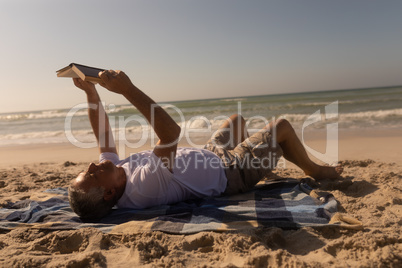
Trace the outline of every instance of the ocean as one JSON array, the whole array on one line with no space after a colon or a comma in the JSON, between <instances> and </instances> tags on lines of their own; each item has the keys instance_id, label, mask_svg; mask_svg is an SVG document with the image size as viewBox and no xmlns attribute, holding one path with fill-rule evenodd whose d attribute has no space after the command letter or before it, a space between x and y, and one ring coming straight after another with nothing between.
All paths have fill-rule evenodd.
<instances>
[{"instance_id":1,"label":"ocean","mask_svg":"<svg viewBox=\"0 0 402 268\"><path fill-rule=\"evenodd\" d=\"M286 118L297 129L304 131L314 131L325 130L328 124L335 123L339 130L350 129L365 131L369 129L396 128L402 128L402 87L386 87L384 88L375 88L344 90L254 96L182 101L165 103L160 103L182 128L183 138L189 137L193 140L204 140L211 135L228 116L235 113L241 113L245 118L251 134L273 119ZM90 147L95 141L87 116L87 112L84 104L64 109L9 113L0 114L0 147L7 146L29 144L53 144L70 142ZM116 105L105 103L115 135L118 140L126 140L132 145L139 145L154 134L149 127L143 118L134 107L128 104Z\"/></svg>"}]
</instances>

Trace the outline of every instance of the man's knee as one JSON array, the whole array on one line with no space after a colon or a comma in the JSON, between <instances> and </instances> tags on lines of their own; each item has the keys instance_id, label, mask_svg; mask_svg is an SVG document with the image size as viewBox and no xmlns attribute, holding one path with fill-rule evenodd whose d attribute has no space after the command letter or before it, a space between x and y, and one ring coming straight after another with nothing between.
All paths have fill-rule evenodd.
<instances>
[{"instance_id":1,"label":"man's knee","mask_svg":"<svg viewBox=\"0 0 402 268\"><path fill-rule=\"evenodd\" d=\"M243 126L245 123L245 121L242 115L238 114L234 114L230 116L230 119L235 122L241 123Z\"/></svg>"},{"instance_id":2,"label":"man's knee","mask_svg":"<svg viewBox=\"0 0 402 268\"><path fill-rule=\"evenodd\" d=\"M274 124L273 125L273 129L271 129L271 133L274 134L275 134L279 141L277 142L279 142L290 134L292 135L295 134L294 128L292 126L288 120L284 119L281 118L281 119L276 120Z\"/></svg>"},{"instance_id":3,"label":"man's knee","mask_svg":"<svg viewBox=\"0 0 402 268\"><path fill-rule=\"evenodd\" d=\"M286 131L292 131L294 130L292 126L288 120L282 118L275 121L275 126L278 130L279 129Z\"/></svg>"}]
</instances>

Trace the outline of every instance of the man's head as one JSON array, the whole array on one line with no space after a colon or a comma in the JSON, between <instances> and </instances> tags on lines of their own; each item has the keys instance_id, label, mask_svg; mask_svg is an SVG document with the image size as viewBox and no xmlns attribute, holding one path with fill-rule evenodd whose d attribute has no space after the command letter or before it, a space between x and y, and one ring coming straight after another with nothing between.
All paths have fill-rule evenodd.
<instances>
[{"instance_id":1,"label":"man's head","mask_svg":"<svg viewBox=\"0 0 402 268\"><path fill-rule=\"evenodd\" d=\"M106 161L99 164L91 163L86 171L79 174L76 179L74 179L69 187L69 202L74 212L84 219L100 219L110 212L111 208L113 207L124 192L126 181L126 176L123 168L115 166L112 162Z\"/></svg>"}]
</instances>

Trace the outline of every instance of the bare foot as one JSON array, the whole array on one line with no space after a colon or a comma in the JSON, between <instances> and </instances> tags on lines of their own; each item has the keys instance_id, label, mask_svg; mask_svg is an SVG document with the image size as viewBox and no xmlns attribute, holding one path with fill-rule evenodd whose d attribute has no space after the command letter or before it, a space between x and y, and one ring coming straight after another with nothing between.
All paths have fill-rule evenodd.
<instances>
[{"instance_id":1,"label":"bare foot","mask_svg":"<svg viewBox=\"0 0 402 268\"><path fill-rule=\"evenodd\" d=\"M343 171L343 167L342 167L339 165L334 167L330 166L325 166L317 165L314 171L309 173L307 172L305 172L306 174L312 177L317 180L328 179L336 179L340 177L340 175Z\"/></svg>"}]
</instances>

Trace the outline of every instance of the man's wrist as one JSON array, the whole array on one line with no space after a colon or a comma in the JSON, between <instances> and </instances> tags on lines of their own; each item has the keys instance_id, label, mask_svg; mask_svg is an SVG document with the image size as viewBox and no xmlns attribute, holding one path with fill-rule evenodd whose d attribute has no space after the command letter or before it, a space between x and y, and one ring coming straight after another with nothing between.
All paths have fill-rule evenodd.
<instances>
[{"instance_id":1,"label":"man's wrist","mask_svg":"<svg viewBox=\"0 0 402 268\"><path fill-rule=\"evenodd\" d=\"M86 93L88 102L99 102L99 98L100 99L98 94L95 88L93 90L89 90L85 91Z\"/></svg>"},{"instance_id":2,"label":"man's wrist","mask_svg":"<svg viewBox=\"0 0 402 268\"><path fill-rule=\"evenodd\" d=\"M94 85L93 88L86 89L85 92L88 96L91 95L97 95L97 91Z\"/></svg>"},{"instance_id":3,"label":"man's wrist","mask_svg":"<svg viewBox=\"0 0 402 268\"><path fill-rule=\"evenodd\" d=\"M135 86L133 85L128 85L126 89L121 92L122 95L127 98L133 95L134 94L140 90Z\"/></svg>"}]
</instances>

